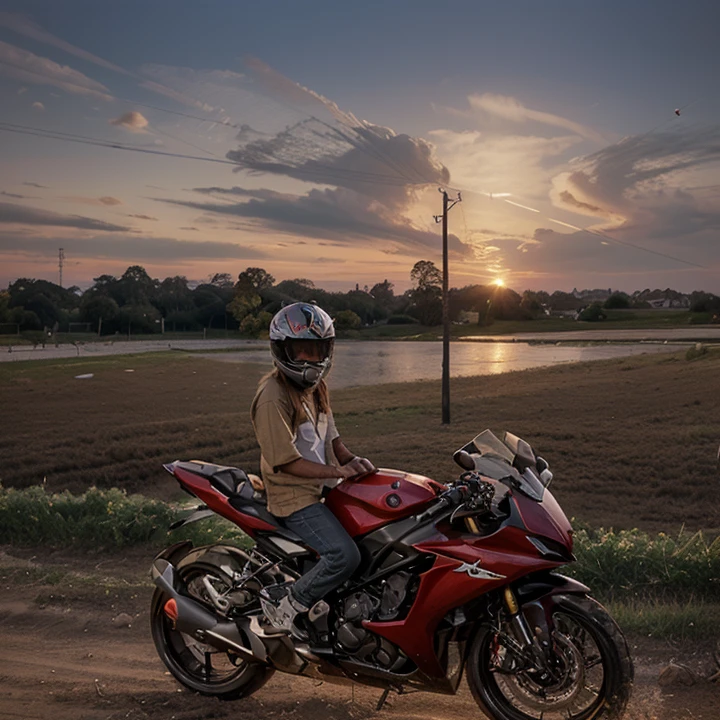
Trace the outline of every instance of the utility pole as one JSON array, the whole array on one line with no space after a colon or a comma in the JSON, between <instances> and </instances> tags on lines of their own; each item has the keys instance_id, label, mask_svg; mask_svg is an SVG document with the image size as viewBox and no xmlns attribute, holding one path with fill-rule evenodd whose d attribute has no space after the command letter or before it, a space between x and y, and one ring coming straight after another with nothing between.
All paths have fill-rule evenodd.
<instances>
[{"instance_id":1,"label":"utility pole","mask_svg":"<svg viewBox=\"0 0 720 720\"><path fill-rule=\"evenodd\" d=\"M443 325L443 349L442 372L442 424L450 424L450 358L449 354L450 336L449 301L448 278L448 213L457 203L462 201L461 195L458 191L457 199L450 203L446 190L438 188L443 197L443 213L439 216L434 216L436 223L442 221L443 249L442 311Z\"/></svg>"},{"instance_id":2,"label":"utility pole","mask_svg":"<svg viewBox=\"0 0 720 720\"><path fill-rule=\"evenodd\" d=\"M63 285L63 271L64 259L65 257L63 248L59 248L59 285L62 289Z\"/></svg>"}]
</instances>

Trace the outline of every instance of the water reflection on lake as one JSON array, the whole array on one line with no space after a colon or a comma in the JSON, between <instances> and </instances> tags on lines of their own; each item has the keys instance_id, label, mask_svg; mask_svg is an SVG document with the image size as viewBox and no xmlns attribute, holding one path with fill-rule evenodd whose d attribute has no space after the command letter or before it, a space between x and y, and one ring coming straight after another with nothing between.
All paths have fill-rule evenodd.
<instances>
[{"instance_id":1,"label":"water reflection on lake","mask_svg":"<svg viewBox=\"0 0 720 720\"><path fill-rule=\"evenodd\" d=\"M532 345L509 342L453 342L450 349L451 376L487 375L565 363L613 358L648 353L673 352L686 346L677 344L607 344L587 346L552 345ZM405 342L337 341L333 368L329 378L329 386L335 388L441 378L442 364L442 342ZM270 349L207 354L206 358L226 362L245 362L271 364Z\"/></svg>"}]
</instances>

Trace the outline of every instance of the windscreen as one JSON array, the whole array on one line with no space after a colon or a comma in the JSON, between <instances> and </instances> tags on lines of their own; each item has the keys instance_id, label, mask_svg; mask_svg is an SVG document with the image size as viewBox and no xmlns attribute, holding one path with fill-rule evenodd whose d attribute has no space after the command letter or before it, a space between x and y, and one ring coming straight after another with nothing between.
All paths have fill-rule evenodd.
<instances>
[{"instance_id":1,"label":"windscreen","mask_svg":"<svg viewBox=\"0 0 720 720\"><path fill-rule=\"evenodd\" d=\"M498 480L505 481L532 499L540 502L543 498L545 488L539 479L534 468L530 466L530 460L534 462L535 457L529 444L516 436L507 434L506 438L509 442L501 441L491 430L485 430L474 438L471 442L462 448L471 455L475 464L475 470L486 477ZM522 471L518 469L517 464L521 467Z\"/></svg>"}]
</instances>

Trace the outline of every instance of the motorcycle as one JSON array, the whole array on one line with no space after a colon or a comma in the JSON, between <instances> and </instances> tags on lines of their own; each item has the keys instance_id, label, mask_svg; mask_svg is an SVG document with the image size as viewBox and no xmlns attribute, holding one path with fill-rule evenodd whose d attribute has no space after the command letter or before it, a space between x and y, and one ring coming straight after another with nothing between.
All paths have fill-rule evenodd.
<instances>
[{"instance_id":1,"label":"motorcycle","mask_svg":"<svg viewBox=\"0 0 720 720\"><path fill-rule=\"evenodd\" d=\"M263 686L277 671L334 682L355 682L383 689L377 710L391 692L425 691L455 695L464 671L474 699L484 714L497 720L590 720L622 717L633 683L633 666L626 640L615 622L584 585L555 571L572 561L573 529L548 487L553 476L547 463L521 438L506 432L502 440L486 429L453 455L464 472L448 485L408 472L383 468L339 484L327 493L324 501L358 545L363 560L352 578L300 617L293 634L274 634L262 611L263 602L278 597L317 561L317 554L267 510L264 494L255 489L243 470L209 463L176 461L163 467L202 505L173 528L216 514L238 525L255 543L248 549L222 543L195 548L188 540L168 547L153 561L152 636L159 655L175 679L193 691L227 700L247 697Z\"/></svg>"}]
</instances>

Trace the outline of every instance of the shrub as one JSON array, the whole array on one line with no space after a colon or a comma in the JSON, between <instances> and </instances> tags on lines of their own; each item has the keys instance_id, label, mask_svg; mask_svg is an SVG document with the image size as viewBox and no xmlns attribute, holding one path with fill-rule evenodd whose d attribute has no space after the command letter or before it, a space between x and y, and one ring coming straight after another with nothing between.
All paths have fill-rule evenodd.
<instances>
[{"instance_id":1,"label":"shrub","mask_svg":"<svg viewBox=\"0 0 720 720\"><path fill-rule=\"evenodd\" d=\"M579 321L594 322L601 321L606 319L606 315L599 303L594 303L583 310L578 316Z\"/></svg>"},{"instance_id":2,"label":"shrub","mask_svg":"<svg viewBox=\"0 0 720 720\"><path fill-rule=\"evenodd\" d=\"M0 486L0 544L27 545L116 549L140 544L153 543L161 544L167 540L167 528L184 512L163 502L149 499L139 495L129 495L116 488L105 490L92 488L81 495L74 495L66 491L58 494L50 493L42 486L34 486L23 490L5 489ZM185 538L201 544L222 539L239 540L246 537L238 528L219 518L187 526L173 533L173 540Z\"/></svg>"}]
</instances>

